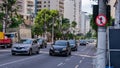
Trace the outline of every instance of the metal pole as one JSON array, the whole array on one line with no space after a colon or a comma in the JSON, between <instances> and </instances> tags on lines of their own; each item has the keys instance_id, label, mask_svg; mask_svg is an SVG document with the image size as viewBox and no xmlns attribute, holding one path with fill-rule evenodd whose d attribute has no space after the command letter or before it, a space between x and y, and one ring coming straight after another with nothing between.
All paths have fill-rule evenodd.
<instances>
[{"instance_id":1,"label":"metal pole","mask_svg":"<svg viewBox=\"0 0 120 68\"><path fill-rule=\"evenodd\" d=\"M97 45L98 43L97 50L97 64L96 68L106 68L106 27L104 26L105 27L100 27L99 25L98 30L98 41ZM102 14L106 16L106 4L105 0L100 0L98 1L99 7L99 14Z\"/></svg>"}]
</instances>

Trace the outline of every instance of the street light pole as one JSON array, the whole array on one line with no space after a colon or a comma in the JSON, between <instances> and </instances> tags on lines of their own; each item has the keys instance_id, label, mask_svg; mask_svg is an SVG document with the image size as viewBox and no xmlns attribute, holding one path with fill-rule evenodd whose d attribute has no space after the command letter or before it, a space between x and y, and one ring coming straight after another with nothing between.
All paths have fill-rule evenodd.
<instances>
[{"instance_id":1,"label":"street light pole","mask_svg":"<svg viewBox=\"0 0 120 68\"><path fill-rule=\"evenodd\" d=\"M99 26L98 29L98 41L97 45L98 43L97 50L97 67L95 68L106 68L106 27L104 26ZM106 4L105 0L100 0L98 1L99 7L99 14L102 14L106 16Z\"/></svg>"}]
</instances>

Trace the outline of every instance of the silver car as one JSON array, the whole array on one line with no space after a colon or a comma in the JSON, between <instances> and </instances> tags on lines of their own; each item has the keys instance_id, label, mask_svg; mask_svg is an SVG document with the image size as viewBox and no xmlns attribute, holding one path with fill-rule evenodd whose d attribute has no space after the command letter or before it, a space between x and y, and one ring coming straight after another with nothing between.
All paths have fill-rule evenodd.
<instances>
[{"instance_id":1,"label":"silver car","mask_svg":"<svg viewBox=\"0 0 120 68\"><path fill-rule=\"evenodd\" d=\"M24 39L20 40L20 42L15 44L14 43L11 49L11 51L12 55L21 54L25 54L32 55L32 53L36 53L39 54L39 50L40 50L39 46L37 42L37 40L31 39Z\"/></svg>"}]
</instances>

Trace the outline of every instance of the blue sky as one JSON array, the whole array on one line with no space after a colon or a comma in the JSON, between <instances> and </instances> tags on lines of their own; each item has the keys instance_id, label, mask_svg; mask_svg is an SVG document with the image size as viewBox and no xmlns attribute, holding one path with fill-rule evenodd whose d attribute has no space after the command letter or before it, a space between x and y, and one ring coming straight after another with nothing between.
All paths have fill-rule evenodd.
<instances>
[{"instance_id":1,"label":"blue sky","mask_svg":"<svg viewBox=\"0 0 120 68\"><path fill-rule=\"evenodd\" d=\"M92 8L91 4L95 3L89 0L82 0L82 11L87 12L91 14L92 14Z\"/></svg>"}]
</instances>

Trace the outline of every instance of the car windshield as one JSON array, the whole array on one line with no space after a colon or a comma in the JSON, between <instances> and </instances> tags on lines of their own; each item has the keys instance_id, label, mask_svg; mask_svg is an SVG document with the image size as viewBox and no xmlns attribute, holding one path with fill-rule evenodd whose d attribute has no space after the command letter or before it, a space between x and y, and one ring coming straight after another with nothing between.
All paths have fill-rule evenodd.
<instances>
[{"instance_id":1,"label":"car windshield","mask_svg":"<svg viewBox=\"0 0 120 68\"><path fill-rule=\"evenodd\" d=\"M67 41L71 44L75 44L75 40L69 40Z\"/></svg>"},{"instance_id":2,"label":"car windshield","mask_svg":"<svg viewBox=\"0 0 120 68\"><path fill-rule=\"evenodd\" d=\"M67 44L66 42L62 41L57 41L56 40L55 45L64 46L68 45Z\"/></svg>"},{"instance_id":3,"label":"car windshield","mask_svg":"<svg viewBox=\"0 0 120 68\"><path fill-rule=\"evenodd\" d=\"M22 40L21 39L19 43L27 44L31 44L32 42L32 40L26 39Z\"/></svg>"}]
</instances>

